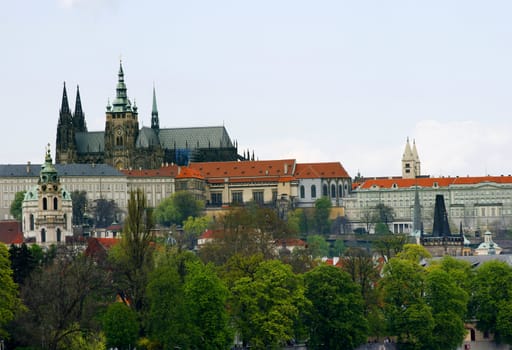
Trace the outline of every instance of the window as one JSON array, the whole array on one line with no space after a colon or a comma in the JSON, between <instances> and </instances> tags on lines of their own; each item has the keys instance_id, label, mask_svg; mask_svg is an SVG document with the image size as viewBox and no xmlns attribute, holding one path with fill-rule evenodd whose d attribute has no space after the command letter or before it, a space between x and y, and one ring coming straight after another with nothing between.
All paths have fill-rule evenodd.
<instances>
[{"instance_id":1,"label":"window","mask_svg":"<svg viewBox=\"0 0 512 350\"><path fill-rule=\"evenodd\" d=\"M264 195L263 191L253 191L253 198L254 202L259 203L257 204L263 205L264 203Z\"/></svg>"},{"instance_id":2,"label":"window","mask_svg":"<svg viewBox=\"0 0 512 350\"><path fill-rule=\"evenodd\" d=\"M300 188L300 198L303 198L301 199L305 198L305 189L303 185L301 185Z\"/></svg>"},{"instance_id":3,"label":"window","mask_svg":"<svg viewBox=\"0 0 512 350\"><path fill-rule=\"evenodd\" d=\"M57 228L56 232L57 238L57 242L61 242L61 232L60 228Z\"/></svg>"},{"instance_id":4,"label":"window","mask_svg":"<svg viewBox=\"0 0 512 350\"><path fill-rule=\"evenodd\" d=\"M46 232L44 228L42 229L41 230L41 241L42 243L46 242Z\"/></svg>"},{"instance_id":5,"label":"window","mask_svg":"<svg viewBox=\"0 0 512 350\"><path fill-rule=\"evenodd\" d=\"M278 195L277 190L273 190L272 193L272 201L274 202L278 201L277 200Z\"/></svg>"},{"instance_id":6,"label":"window","mask_svg":"<svg viewBox=\"0 0 512 350\"><path fill-rule=\"evenodd\" d=\"M58 209L58 200L59 199L55 198L53 200L53 209L56 210Z\"/></svg>"},{"instance_id":7,"label":"window","mask_svg":"<svg viewBox=\"0 0 512 350\"><path fill-rule=\"evenodd\" d=\"M218 192L220 193L211 193L211 204L215 206L221 206L222 204L222 193Z\"/></svg>"},{"instance_id":8,"label":"window","mask_svg":"<svg viewBox=\"0 0 512 350\"><path fill-rule=\"evenodd\" d=\"M235 192L232 192L232 203L237 204L242 204L243 202L243 192L239 191Z\"/></svg>"},{"instance_id":9,"label":"window","mask_svg":"<svg viewBox=\"0 0 512 350\"><path fill-rule=\"evenodd\" d=\"M31 213L29 218L30 222L30 230L33 231L34 229L34 215L32 214Z\"/></svg>"},{"instance_id":10,"label":"window","mask_svg":"<svg viewBox=\"0 0 512 350\"><path fill-rule=\"evenodd\" d=\"M47 199L48 198L44 197L42 202L43 204L43 210L47 210Z\"/></svg>"},{"instance_id":11,"label":"window","mask_svg":"<svg viewBox=\"0 0 512 350\"><path fill-rule=\"evenodd\" d=\"M312 198L316 198L316 187L317 186L313 185L311 187L311 196Z\"/></svg>"},{"instance_id":12,"label":"window","mask_svg":"<svg viewBox=\"0 0 512 350\"><path fill-rule=\"evenodd\" d=\"M343 188L341 184L338 186L338 193L339 197L343 197Z\"/></svg>"},{"instance_id":13,"label":"window","mask_svg":"<svg viewBox=\"0 0 512 350\"><path fill-rule=\"evenodd\" d=\"M336 188L335 184L331 184L331 198L336 198Z\"/></svg>"},{"instance_id":14,"label":"window","mask_svg":"<svg viewBox=\"0 0 512 350\"><path fill-rule=\"evenodd\" d=\"M324 184L322 188L322 196L323 196L327 197L328 195L328 188L326 184Z\"/></svg>"}]
</instances>

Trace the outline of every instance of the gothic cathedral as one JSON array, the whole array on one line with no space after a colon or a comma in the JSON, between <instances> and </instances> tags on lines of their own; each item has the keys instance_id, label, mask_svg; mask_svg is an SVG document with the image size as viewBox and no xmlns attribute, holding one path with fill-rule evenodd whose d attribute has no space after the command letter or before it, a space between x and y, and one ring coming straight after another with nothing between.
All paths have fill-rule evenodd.
<instances>
[{"instance_id":1,"label":"gothic cathedral","mask_svg":"<svg viewBox=\"0 0 512 350\"><path fill-rule=\"evenodd\" d=\"M62 101L57 129L56 146L56 163L105 163L120 169L140 168L147 169L157 168L166 163L171 164L186 165L190 162L219 161L232 161L242 158L238 155L236 143L232 142L224 126L212 127L172 128L160 129L155 90L153 87L153 100L151 118L151 127L139 127L137 106L128 99L122 64L120 63L115 99L107 104L105 131L88 132L83 111L78 86L74 114L70 110L65 83L63 90Z\"/></svg>"}]
</instances>

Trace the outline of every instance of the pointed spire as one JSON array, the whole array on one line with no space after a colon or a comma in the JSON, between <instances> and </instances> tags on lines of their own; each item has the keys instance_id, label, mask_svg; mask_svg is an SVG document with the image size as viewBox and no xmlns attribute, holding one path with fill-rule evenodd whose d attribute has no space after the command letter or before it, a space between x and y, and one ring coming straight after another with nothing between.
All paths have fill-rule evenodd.
<instances>
[{"instance_id":1,"label":"pointed spire","mask_svg":"<svg viewBox=\"0 0 512 350\"><path fill-rule=\"evenodd\" d=\"M155 86L153 84L153 95L152 108L151 128L154 129L158 130L159 128L159 122L157 105L156 98Z\"/></svg>"},{"instance_id":2,"label":"pointed spire","mask_svg":"<svg viewBox=\"0 0 512 350\"><path fill-rule=\"evenodd\" d=\"M70 109L69 106L65 81L63 84L63 93L61 106L60 113L61 120L71 115Z\"/></svg>"},{"instance_id":3,"label":"pointed spire","mask_svg":"<svg viewBox=\"0 0 512 350\"><path fill-rule=\"evenodd\" d=\"M416 146L415 140L413 138L413 143L412 152L415 160L418 161L419 161L419 158Z\"/></svg>"},{"instance_id":4,"label":"pointed spire","mask_svg":"<svg viewBox=\"0 0 512 350\"><path fill-rule=\"evenodd\" d=\"M127 97L127 89L124 80L124 73L122 65L122 61L120 61L120 65L118 75L118 81L116 89L116 97L112 103L114 112L123 112L131 110L131 104Z\"/></svg>"},{"instance_id":5,"label":"pointed spire","mask_svg":"<svg viewBox=\"0 0 512 350\"><path fill-rule=\"evenodd\" d=\"M83 132L87 131L86 123L85 121L85 117L82 108L80 94L79 90L79 86L77 84L77 92L76 96L75 109L73 117L73 125L76 132Z\"/></svg>"},{"instance_id":6,"label":"pointed spire","mask_svg":"<svg viewBox=\"0 0 512 350\"><path fill-rule=\"evenodd\" d=\"M411 149L410 143L409 141L409 137L407 137L407 139L405 149L403 155L403 160L411 160L414 158L413 153Z\"/></svg>"},{"instance_id":7,"label":"pointed spire","mask_svg":"<svg viewBox=\"0 0 512 350\"><path fill-rule=\"evenodd\" d=\"M413 233L421 232L422 228L421 212L421 208L419 196L418 186L416 186L415 189L414 209L413 226Z\"/></svg>"},{"instance_id":8,"label":"pointed spire","mask_svg":"<svg viewBox=\"0 0 512 350\"><path fill-rule=\"evenodd\" d=\"M434 220L433 225L432 236L437 237L451 236L451 233L449 225L447 213L444 200L444 196L437 194L436 197L434 211Z\"/></svg>"}]
</instances>

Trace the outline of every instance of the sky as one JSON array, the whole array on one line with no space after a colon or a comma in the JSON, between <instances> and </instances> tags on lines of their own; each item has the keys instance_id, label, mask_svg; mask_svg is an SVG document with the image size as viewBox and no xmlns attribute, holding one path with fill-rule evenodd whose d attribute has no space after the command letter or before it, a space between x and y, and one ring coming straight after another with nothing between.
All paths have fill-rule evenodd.
<instances>
[{"instance_id":1,"label":"sky","mask_svg":"<svg viewBox=\"0 0 512 350\"><path fill-rule=\"evenodd\" d=\"M232 139L238 142L240 153L249 149L260 160L293 158L300 162L341 162L351 176L389 176L401 174L401 159L407 138L416 142L423 174L434 176L474 176L512 174L512 124L512 1L448 0L352 0L214 0L18 0L3 2L0 14L0 99L1 112L0 164L43 163L46 144L50 143L54 154L57 122L65 81L72 110L78 84L89 131L104 130L106 103L114 98L120 58L122 60L129 97L139 107L139 125L150 126L152 89L155 85L161 127L225 126Z\"/></svg>"}]
</instances>

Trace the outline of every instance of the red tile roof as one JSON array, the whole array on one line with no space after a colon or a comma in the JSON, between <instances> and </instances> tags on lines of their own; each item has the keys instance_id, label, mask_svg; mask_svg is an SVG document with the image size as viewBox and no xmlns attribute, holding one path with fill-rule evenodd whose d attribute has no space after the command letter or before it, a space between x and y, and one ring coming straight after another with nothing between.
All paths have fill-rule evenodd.
<instances>
[{"instance_id":1,"label":"red tile roof","mask_svg":"<svg viewBox=\"0 0 512 350\"><path fill-rule=\"evenodd\" d=\"M178 174L178 165L167 165L157 169L130 169L132 170L124 169L120 171L129 177L170 177L175 178Z\"/></svg>"},{"instance_id":2,"label":"red tile roof","mask_svg":"<svg viewBox=\"0 0 512 350\"><path fill-rule=\"evenodd\" d=\"M204 179L204 177L199 170L188 167L180 167L178 175L176 177L177 179L184 178L189 178Z\"/></svg>"},{"instance_id":3,"label":"red tile roof","mask_svg":"<svg viewBox=\"0 0 512 350\"><path fill-rule=\"evenodd\" d=\"M299 179L310 178L349 178L350 176L343 167L340 162L327 162L323 163L298 163L296 167L295 177Z\"/></svg>"},{"instance_id":4,"label":"red tile roof","mask_svg":"<svg viewBox=\"0 0 512 350\"><path fill-rule=\"evenodd\" d=\"M23 234L21 230L21 222L13 220L8 220L4 221L0 221L0 242L1 242L7 245L14 244L19 244L23 243Z\"/></svg>"},{"instance_id":5,"label":"red tile roof","mask_svg":"<svg viewBox=\"0 0 512 350\"><path fill-rule=\"evenodd\" d=\"M457 185L466 185L486 183L495 183L506 184L504 183L512 184L512 176L483 176L481 177L447 177L435 178L425 177L409 179L398 178L384 179L370 179L365 181L356 188L359 189L370 189L375 186L379 188L393 188L394 184L398 188L408 188L416 186L427 188L436 186L439 187L445 187Z\"/></svg>"},{"instance_id":6,"label":"red tile roof","mask_svg":"<svg viewBox=\"0 0 512 350\"><path fill-rule=\"evenodd\" d=\"M206 179L214 179L216 178L223 179L227 177L232 178L256 178L271 177L292 176L295 169L295 160L291 159L284 160L249 161L237 162L239 161L220 162L191 163L188 167L198 170Z\"/></svg>"}]
</instances>

